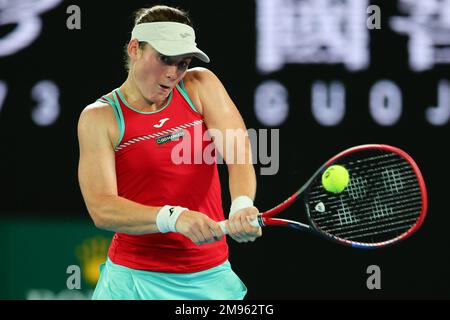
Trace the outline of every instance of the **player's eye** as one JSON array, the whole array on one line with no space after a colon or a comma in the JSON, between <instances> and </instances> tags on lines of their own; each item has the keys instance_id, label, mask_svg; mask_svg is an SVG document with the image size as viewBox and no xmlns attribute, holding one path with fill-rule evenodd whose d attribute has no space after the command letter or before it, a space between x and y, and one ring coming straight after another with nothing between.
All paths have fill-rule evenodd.
<instances>
[{"instance_id":1,"label":"player's eye","mask_svg":"<svg viewBox=\"0 0 450 320\"><path fill-rule=\"evenodd\" d=\"M172 59L171 61L170 57L163 55L159 55L159 58L162 63L166 65L171 65L172 63Z\"/></svg>"},{"instance_id":2,"label":"player's eye","mask_svg":"<svg viewBox=\"0 0 450 320\"><path fill-rule=\"evenodd\" d=\"M168 56L162 55L160 53L159 58L160 62L165 65L176 65L178 69L179 70L183 72L186 71L189 66L190 61L188 60L183 60L179 62Z\"/></svg>"},{"instance_id":3,"label":"player's eye","mask_svg":"<svg viewBox=\"0 0 450 320\"><path fill-rule=\"evenodd\" d=\"M184 71L188 69L187 68L189 67L189 62L187 61L182 61L178 64L178 68L180 71Z\"/></svg>"}]
</instances>

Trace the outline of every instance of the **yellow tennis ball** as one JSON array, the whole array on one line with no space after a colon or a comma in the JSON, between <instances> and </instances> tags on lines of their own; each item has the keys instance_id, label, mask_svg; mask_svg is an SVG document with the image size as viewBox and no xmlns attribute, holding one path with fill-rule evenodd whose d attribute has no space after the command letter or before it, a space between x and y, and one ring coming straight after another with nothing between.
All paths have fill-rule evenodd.
<instances>
[{"instance_id":1,"label":"yellow tennis ball","mask_svg":"<svg viewBox=\"0 0 450 320\"><path fill-rule=\"evenodd\" d=\"M346 168L340 165L332 165L326 169L322 176L322 184L325 189L329 192L335 193L339 193L343 191L347 186L349 182L349 174Z\"/></svg>"}]
</instances>

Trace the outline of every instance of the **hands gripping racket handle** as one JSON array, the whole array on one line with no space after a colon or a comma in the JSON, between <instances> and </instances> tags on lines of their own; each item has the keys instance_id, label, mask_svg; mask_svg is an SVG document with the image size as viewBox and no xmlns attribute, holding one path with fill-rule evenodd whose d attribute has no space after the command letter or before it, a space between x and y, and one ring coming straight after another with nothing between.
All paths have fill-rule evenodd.
<instances>
[{"instance_id":1,"label":"hands gripping racket handle","mask_svg":"<svg viewBox=\"0 0 450 320\"><path fill-rule=\"evenodd\" d=\"M259 227L264 226L259 222L260 220L262 224L262 219L258 219L262 216L260 215L255 219L250 221L250 224L255 227ZM226 235L228 234L228 230L226 228L226 221L228 220L223 220L225 221L220 221L219 224L224 235Z\"/></svg>"}]
</instances>

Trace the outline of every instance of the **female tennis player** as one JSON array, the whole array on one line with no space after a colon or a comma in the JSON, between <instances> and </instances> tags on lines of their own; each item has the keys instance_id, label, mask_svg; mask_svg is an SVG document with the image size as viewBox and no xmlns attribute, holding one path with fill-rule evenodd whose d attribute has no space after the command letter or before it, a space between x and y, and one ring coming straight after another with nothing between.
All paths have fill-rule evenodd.
<instances>
[{"instance_id":1,"label":"female tennis player","mask_svg":"<svg viewBox=\"0 0 450 320\"><path fill-rule=\"evenodd\" d=\"M80 148L79 181L84 200L91 217L98 228L116 232L109 248L107 261L101 268L101 274L92 299L243 299L248 289L230 267L226 238L217 222L224 219L221 196L221 189L216 162L194 160L207 153L211 141L204 138L211 129L214 142L227 164L229 175L229 186L232 202L227 228L231 237L238 242L253 241L262 234L261 229L250 226L249 221L259 213L253 205L256 188L256 179L252 162L239 163L235 159L251 159L249 140L246 136L243 149L226 137L227 130L247 130L237 109L218 78L206 68L187 68L194 57L209 63L209 57L196 46L194 30L187 14L181 10L165 6L155 6L137 11L131 39L126 47L128 76L122 85L84 109L79 118L78 135ZM185 147L177 154L173 149L181 143Z\"/></svg>"}]
</instances>

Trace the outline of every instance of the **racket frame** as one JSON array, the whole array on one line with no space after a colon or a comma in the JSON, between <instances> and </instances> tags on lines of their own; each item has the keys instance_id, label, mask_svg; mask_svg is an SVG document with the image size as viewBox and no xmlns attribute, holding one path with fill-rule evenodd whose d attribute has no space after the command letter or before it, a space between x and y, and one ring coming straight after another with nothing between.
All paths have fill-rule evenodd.
<instances>
[{"instance_id":1,"label":"racket frame","mask_svg":"<svg viewBox=\"0 0 450 320\"><path fill-rule=\"evenodd\" d=\"M259 214L257 220L260 226L274 225L294 228L300 230L309 231L344 245L360 248L369 249L384 247L407 238L419 229L423 223L426 216L428 206L427 191L423 177L419 168L413 159L404 151L398 148L389 145L381 144L367 144L350 148L343 151L333 157L320 167L304 185L284 201L271 209ZM275 218L272 217L283 211L297 201L309 187L311 183L318 175L322 173L341 158L356 152L374 149L383 150L395 153L402 157L410 164L418 180L421 192L421 198L422 206L420 215L414 225L405 232L394 238L385 241L373 243L368 243L352 241L340 238L330 234L318 228L312 219L306 201L303 201L306 209L306 214L308 219L309 225L291 220Z\"/></svg>"}]
</instances>

